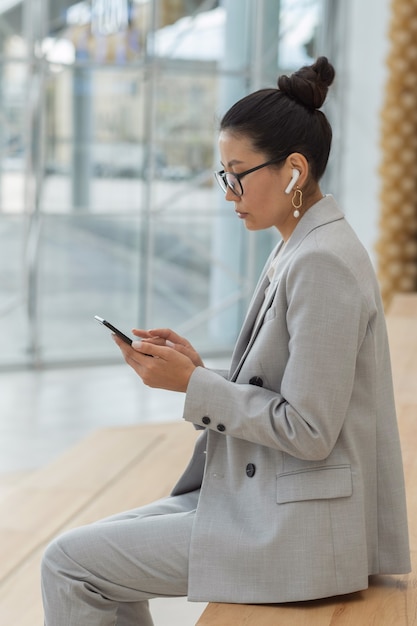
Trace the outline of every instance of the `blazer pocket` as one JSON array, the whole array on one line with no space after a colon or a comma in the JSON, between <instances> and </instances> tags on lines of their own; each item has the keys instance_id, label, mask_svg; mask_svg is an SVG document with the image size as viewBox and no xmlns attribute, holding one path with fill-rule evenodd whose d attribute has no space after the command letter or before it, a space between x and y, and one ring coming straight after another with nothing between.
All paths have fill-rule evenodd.
<instances>
[{"instance_id":1,"label":"blazer pocket","mask_svg":"<svg viewBox=\"0 0 417 626\"><path fill-rule=\"evenodd\" d=\"M277 503L282 504L292 502L323 499L341 498L351 496L353 491L351 469L350 465L333 466L319 467L306 470L304 469L277 475Z\"/></svg>"}]
</instances>

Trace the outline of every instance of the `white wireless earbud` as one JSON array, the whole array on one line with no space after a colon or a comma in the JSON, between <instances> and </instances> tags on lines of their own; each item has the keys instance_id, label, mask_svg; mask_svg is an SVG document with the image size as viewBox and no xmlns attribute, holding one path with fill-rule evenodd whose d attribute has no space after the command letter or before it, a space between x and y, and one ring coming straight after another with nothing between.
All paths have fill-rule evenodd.
<instances>
[{"instance_id":1,"label":"white wireless earbud","mask_svg":"<svg viewBox=\"0 0 417 626\"><path fill-rule=\"evenodd\" d=\"M295 185L300 175L300 171L296 169L292 169L292 177L289 183L284 192L285 194L289 194Z\"/></svg>"}]
</instances>

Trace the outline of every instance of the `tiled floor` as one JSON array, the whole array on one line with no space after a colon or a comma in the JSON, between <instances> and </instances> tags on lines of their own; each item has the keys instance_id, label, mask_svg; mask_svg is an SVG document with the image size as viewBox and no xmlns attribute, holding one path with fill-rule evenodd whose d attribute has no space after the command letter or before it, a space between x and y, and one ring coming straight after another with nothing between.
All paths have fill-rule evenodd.
<instances>
[{"instance_id":1,"label":"tiled floor","mask_svg":"<svg viewBox=\"0 0 417 626\"><path fill-rule=\"evenodd\" d=\"M131 369L123 363L109 366L69 368L33 371L0 372L0 477L15 472L25 471L44 465L93 430L103 426L174 420L181 419L184 399L183 394L150 389L144 386ZM155 626L191 626L195 624L205 605L201 603L189 603L183 598L173 599L159 599L152 602ZM206 364L224 367L224 362Z\"/></svg>"}]
</instances>

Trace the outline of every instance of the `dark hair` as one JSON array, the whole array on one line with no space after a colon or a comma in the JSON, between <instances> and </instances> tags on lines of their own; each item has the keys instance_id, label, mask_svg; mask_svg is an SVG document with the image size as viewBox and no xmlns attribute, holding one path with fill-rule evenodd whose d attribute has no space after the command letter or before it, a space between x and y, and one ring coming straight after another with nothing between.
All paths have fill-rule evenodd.
<instances>
[{"instance_id":1,"label":"dark hair","mask_svg":"<svg viewBox=\"0 0 417 626\"><path fill-rule=\"evenodd\" d=\"M329 87L332 83L335 75L335 70L326 57L319 57L313 65L301 68L290 76L282 75L277 80L278 89L267 88L259 90L241 99L230 108L221 120L220 129L247 136L252 142L255 150L265 153L268 159L277 158L282 163L292 152L302 153L308 161L312 178L317 182L322 176L326 167L330 151L332 136L331 126L323 112L318 110L324 103Z\"/></svg>"}]
</instances>

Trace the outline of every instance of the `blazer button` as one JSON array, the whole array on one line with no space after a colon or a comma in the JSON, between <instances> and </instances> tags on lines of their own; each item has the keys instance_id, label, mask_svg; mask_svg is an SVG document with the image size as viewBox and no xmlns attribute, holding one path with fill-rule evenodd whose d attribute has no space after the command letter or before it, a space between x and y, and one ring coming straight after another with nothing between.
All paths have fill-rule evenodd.
<instances>
[{"instance_id":1,"label":"blazer button","mask_svg":"<svg viewBox=\"0 0 417 626\"><path fill-rule=\"evenodd\" d=\"M250 377L249 384L261 387L263 387L263 380L259 376L255 376L251 378Z\"/></svg>"},{"instance_id":2,"label":"blazer button","mask_svg":"<svg viewBox=\"0 0 417 626\"><path fill-rule=\"evenodd\" d=\"M202 419L203 424L208 425L212 422L211 421L209 417L208 416L204 416Z\"/></svg>"},{"instance_id":3,"label":"blazer button","mask_svg":"<svg viewBox=\"0 0 417 626\"><path fill-rule=\"evenodd\" d=\"M224 425L220 423L220 424L217 425L217 430L220 432L224 432L226 429L225 425Z\"/></svg>"},{"instance_id":4,"label":"blazer button","mask_svg":"<svg viewBox=\"0 0 417 626\"><path fill-rule=\"evenodd\" d=\"M251 478L252 477L255 475L256 469L255 465L253 463L249 463L246 467L246 475Z\"/></svg>"}]
</instances>

